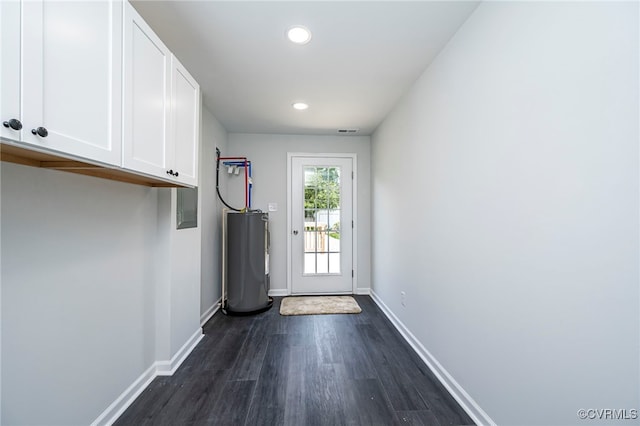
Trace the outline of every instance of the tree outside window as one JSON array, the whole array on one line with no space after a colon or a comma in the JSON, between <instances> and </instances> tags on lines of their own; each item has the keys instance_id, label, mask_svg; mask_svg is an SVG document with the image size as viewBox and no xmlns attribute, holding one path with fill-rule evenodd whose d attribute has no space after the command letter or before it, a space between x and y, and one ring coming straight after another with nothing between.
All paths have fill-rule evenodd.
<instances>
[{"instance_id":1,"label":"tree outside window","mask_svg":"<svg viewBox=\"0 0 640 426\"><path fill-rule=\"evenodd\" d=\"M307 221L315 221L318 217L319 212L326 217L323 221L328 220L332 213L339 214L340 202L340 169L336 167L307 167L305 170L305 200L304 204L305 210L305 216ZM329 234L332 238L339 239L339 235L340 223L337 221L331 224Z\"/></svg>"}]
</instances>

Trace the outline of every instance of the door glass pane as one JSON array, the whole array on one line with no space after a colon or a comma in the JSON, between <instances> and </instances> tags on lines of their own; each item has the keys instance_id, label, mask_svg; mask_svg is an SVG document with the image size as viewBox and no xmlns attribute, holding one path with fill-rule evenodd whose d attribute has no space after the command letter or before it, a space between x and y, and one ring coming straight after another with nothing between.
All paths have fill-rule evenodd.
<instances>
[{"instance_id":1,"label":"door glass pane","mask_svg":"<svg viewBox=\"0 0 640 426\"><path fill-rule=\"evenodd\" d=\"M329 273L340 273L340 253L331 253L327 256L329 256Z\"/></svg>"},{"instance_id":2,"label":"door glass pane","mask_svg":"<svg viewBox=\"0 0 640 426\"><path fill-rule=\"evenodd\" d=\"M328 262L328 254L324 253L319 253L317 254L316 255L316 263L317 261L316 270L315 274L325 274L329 273Z\"/></svg>"},{"instance_id":3,"label":"door glass pane","mask_svg":"<svg viewBox=\"0 0 640 426\"><path fill-rule=\"evenodd\" d=\"M340 254L341 250L340 239L340 175L341 171L339 167L304 166L304 274L340 274Z\"/></svg>"},{"instance_id":4,"label":"door glass pane","mask_svg":"<svg viewBox=\"0 0 640 426\"><path fill-rule=\"evenodd\" d=\"M330 210L326 209L318 209L316 212L315 216L316 222L316 226L318 231L325 231L329 228L328 224L329 220Z\"/></svg>"},{"instance_id":5,"label":"door glass pane","mask_svg":"<svg viewBox=\"0 0 640 426\"><path fill-rule=\"evenodd\" d=\"M314 274L316 273L315 260L315 253L305 253L304 256L304 274Z\"/></svg>"}]
</instances>

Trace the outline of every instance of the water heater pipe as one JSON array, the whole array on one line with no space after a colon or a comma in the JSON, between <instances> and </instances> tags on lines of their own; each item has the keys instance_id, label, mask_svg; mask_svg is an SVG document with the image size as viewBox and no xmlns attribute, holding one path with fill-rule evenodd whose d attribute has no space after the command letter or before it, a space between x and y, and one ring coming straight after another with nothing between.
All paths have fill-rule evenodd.
<instances>
[{"instance_id":1,"label":"water heater pipe","mask_svg":"<svg viewBox=\"0 0 640 426\"><path fill-rule=\"evenodd\" d=\"M248 192L249 187L248 170L248 166L247 168L248 161L246 157L218 157L218 160L242 160L244 168L245 182L245 210L248 210L250 208Z\"/></svg>"},{"instance_id":2,"label":"water heater pipe","mask_svg":"<svg viewBox=\"0 0 640 426\"><path fill-rule=\"evenodd\" d=\"M248 206L250 210L252 206L252 189L253 185L252 178L252 161L246 161L246 163L243 161L225 161L222 163L226 166L235 167L246 167L248 164Z\"/></svg>"}]
</instances>

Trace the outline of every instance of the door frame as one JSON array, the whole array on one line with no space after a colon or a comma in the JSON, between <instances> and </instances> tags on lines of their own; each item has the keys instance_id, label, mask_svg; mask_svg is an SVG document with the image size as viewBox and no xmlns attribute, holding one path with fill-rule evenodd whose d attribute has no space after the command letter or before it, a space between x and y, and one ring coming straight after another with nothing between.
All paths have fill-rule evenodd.
<instances>
[{"instance_id":1,"label":"door frame","mask_svg":"<svg viewBox=\"0 0 640 426\"><path fill-rule=\"evenodd\" d=\"M292 196L293 189L292 174L293 174L292 165L293 158L300 157L323 158L348 158L352 160L352 170L353 174L352 185L352 215L353 219L352 238L352 268L353 272L352 281L352 294L357 294L358 270L357 264L358 232L358 211L357 207L358 191L357 153L315 153L293 152L287 152L287 252L287 287L286 291L288 296L292 294L292 270L293 266L292 257L292 211L293 207Z\"/></svg>"}]
</instances>

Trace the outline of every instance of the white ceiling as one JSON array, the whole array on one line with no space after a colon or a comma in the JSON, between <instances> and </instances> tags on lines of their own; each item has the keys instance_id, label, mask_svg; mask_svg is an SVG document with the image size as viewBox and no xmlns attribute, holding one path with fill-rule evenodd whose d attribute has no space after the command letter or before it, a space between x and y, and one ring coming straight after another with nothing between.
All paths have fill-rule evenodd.
<instances>
[{"instance_id":1,"label":"white ceiling","mask_svg":"<svg viewBox=\"0 0 640 426\"><path fill-rule=\"evenodd\" d=\"M359 134L370 135L398 101L477 6L478 1L257 1L133 1L134 6L201 85L206 106L230 133L333 134L340 128L360 128ZM296 23L312 30L313 38L307 45L294 45L285 38L285 31ZM294 101L303 101L311 105L307 111L296 111L291 106Z\"/></svg>"}]
</instances>

